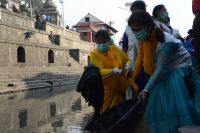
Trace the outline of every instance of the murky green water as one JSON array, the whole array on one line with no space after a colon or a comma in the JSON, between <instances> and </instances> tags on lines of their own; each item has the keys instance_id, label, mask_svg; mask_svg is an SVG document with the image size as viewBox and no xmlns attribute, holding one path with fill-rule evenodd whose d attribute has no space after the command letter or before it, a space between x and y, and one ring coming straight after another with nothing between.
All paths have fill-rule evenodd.
<instances>
[{"instance_id":1,"label":"murky green water","mask_svg":"<svg viewBox=\"0 0 200 133\"><path fill-rule=\"evenodd\" d=\"M41 90L30 91L12 94L0 95L0 133L77 133L81 132L88 119L92 114L92 108L87 106L84 99L82 98L80 94L76 92L76 86L65 86L53 88L51 89L49 88Z\"/></svg>"}]
</instances>

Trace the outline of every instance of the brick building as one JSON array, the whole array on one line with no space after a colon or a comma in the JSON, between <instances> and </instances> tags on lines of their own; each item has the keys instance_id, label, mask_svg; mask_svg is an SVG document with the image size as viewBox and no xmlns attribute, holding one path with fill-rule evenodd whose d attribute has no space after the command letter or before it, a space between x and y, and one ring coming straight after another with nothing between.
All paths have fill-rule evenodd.
<instances>
[{"instance_id":1,"label":"brick building","mask_svg":"<svg viewBox=\"0 0 200 133\"><path fill-rule=\"evenodd\" d=\"M83 18L75 25L72 27L76 28L77 32L81 33L80 34L80 38L85 41L90 42L94 42L95 40L94 41L94 36L97 31L101 29L108 30L108 31L112 37L113 36L116 34L117 30L112 27L104 22L100 20L94 16L89 13Z\"/></svg>"}]
</instances>

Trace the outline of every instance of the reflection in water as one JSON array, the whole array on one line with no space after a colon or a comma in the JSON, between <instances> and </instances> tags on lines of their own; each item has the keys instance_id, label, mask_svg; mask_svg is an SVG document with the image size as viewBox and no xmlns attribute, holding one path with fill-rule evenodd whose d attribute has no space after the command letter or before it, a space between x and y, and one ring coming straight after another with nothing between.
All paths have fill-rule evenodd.
<instances>
[{"instance_id":1,"label":"reflection in water","mask_svg":"<svg viewBox=\"0 0 200 133\"><path fill-rule=\"evenodd\" d=\"M82 128L86 123L87 119L92 115L92 108L87 106L84 99L82 99L81 95L75 91L76 86L65 86L53 88L54 91L49 91L49 89L46 89L26 92L10 94L8 95L0 95L0 133L77 133L81 132Z\"/></svg>"},{"instance_id":2,"label":"reflection in water","mask_svg":"<svg viewBox=\"0 0 200 133\"><path fill-rule=\"evenodd\" d=\"M63 127L63 120L60 120L52 123L52 127Z\"/></svg>"},{"instance_id":3,"label":"reflection in water","mask_svg":"<svg viewBox=\"0 0 200 133\"><path fill-rule=\"evenodd\" d=\"M50 111L51 117L55 116L56 114L56 106L55 102L51 102L50 105Z\"/></svg>"},{"instance_id":4,"label":"reflection in water","mask_svg":"<svg viewBox=\"0 0 200 133\"><path fill-rule=\"evenodd\" d=\"M20 111L18 116L19 120L19 127L22 128L26 127L27 125L27 110L23 110L21 111Z\"/></svg>"},{"instance_id":5,"label":"reflection in water","mask_svg":"<svg viewBox=\"0 0 200 133\"><path fill-rule=\"evenodd\" d=\"M81 98L78 98L77 101L76 99L72 105L71 110L74 111L81 111Z\"/></svg>"}]
</instances>

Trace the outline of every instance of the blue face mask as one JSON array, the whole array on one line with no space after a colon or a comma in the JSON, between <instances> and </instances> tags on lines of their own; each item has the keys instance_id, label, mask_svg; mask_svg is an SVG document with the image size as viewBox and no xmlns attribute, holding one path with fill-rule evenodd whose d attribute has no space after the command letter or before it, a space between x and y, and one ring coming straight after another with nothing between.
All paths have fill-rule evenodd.
<instances>
[{"instance_id":1,"label":"blue face mask","mask_svg":"<svg viewBox=\"0 0 200 133\"><path fill-rule=\"evenodd\" d=\"M107 52L108 51L110 46L108 42L107 43L97 44L97 49L101 52Z\"/></svg>"},{"instance_id":2,"label":"blue face mask","mask_svg":"<svg viewBox=\"0 0 200 133\"><path fill-rule=\"evenodd\" d=\"M169 12L165 11L159 16L159 20L164 23L168 22L169 16L168 18L168 13Z\"/></svg>"},{"instance_id":3,"label":"blue face mask","mask_svg":"<svg viewBox=\"0 0 200 133\"><path fill-rule=\"evenodd\" d=\"M141 31L135 33L136 39L139 41L143 41L147 39L148 35L148 34L145 30L141 30Z\"/></svg>"}]
</instances>

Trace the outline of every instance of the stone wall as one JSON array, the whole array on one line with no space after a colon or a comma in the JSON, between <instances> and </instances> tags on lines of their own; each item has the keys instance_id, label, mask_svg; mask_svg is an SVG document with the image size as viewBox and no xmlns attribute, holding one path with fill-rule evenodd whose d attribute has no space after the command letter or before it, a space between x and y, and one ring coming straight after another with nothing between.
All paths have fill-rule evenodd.
<instances>
[{"instance_id":1,"label":"stone wall","mask_svg":"<svg viewBox=\"0 0 200 133\"><path fill-rule=\"evenodd\" d=\"M11 12L4 9L0 8L0 48L1 46L0 53L0 67L9 67L22 66L26 67L33 66L43 67L54 66L67 66L69 62L69 49L79 49L80 53L79 52L80 64L83 65L87 65L88 59L89 54L93 48L92 44L87 42L81 41L78 33L58 27L52 24L46 23L46 31L39 30L35 29L34 24L34 20L32 20L26 16L22 16L22 15ZM60 46L56 45L52 45L49 40L50 31L52 30L54 35L60 35ZM17 52L19 47L22 47L25 51L25 63L21 63L17 62ZM54 63L48 63L48 54L49 50L52 50L54 55ZM24 33L28 31L35 33L33 34L29 41L24 41Z\"/></svg>"}]
</instances>

